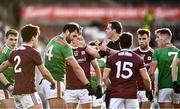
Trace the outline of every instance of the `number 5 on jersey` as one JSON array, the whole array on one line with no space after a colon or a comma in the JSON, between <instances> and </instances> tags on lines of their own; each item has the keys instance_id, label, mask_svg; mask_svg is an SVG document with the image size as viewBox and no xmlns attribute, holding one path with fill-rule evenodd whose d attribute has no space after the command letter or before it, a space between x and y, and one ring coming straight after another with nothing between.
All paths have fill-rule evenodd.
<instances>
[{"instance_id":1,"label":"number 5 on jersey","mask_svg":"<svg viewBox=\"0 0 180 109\"><path fill-rule=\"evenodd\" d=\"M50 61L53 56L52 51L54 47L52 44L47 50L46 55L47 56L49 61Z\"/></svg>"},{"instance_id":2,"label":"number 5 on jersey","mask_svg":"<svg viewBox=\"0 0 180 109\"><path fill-rule=\"evenodd\" d=\"M133 74L132 70L130 69L133 67L133 63L129 62L123 62L119 61L117 62L116 63L117 69L116 78L121 78L122 77L124 79L129 79ZM126 71L129 73L126 75L122 73L121 74L121 69L122 71ZM122 66L123 64L123 68ZM128 66L129 66L129 67L128 68Z\"/></svg>"}]
</instances>

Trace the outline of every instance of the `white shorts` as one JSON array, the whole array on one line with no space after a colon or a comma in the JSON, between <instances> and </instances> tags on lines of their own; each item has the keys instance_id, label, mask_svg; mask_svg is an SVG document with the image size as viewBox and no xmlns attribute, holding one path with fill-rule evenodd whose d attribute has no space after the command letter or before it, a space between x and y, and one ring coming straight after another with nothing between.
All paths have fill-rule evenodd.
<instances>
[{"instance_id":1,"label":"white shorts","mask_svg":"<svg viewBox=\"0 0 180 109\"><path fill-rule=\"evenodd\" d=\"M97 107L102 106L104 101L103 100L104 96L100 97L102 98L96 99L96 96L93 96L92 101L92 105L93 107Z\"/></svg>"},{"instance_id":2,"label":"white shorts","mask_svg":"<svg viewBox=\"0 0 180 109\"><path fill-rule=\"evenodd\" d=\"M89 94L89 93L87 89L79 89L71 90L67 89L69 90L65 90L65 92L64 96L66 104L67 103L78 103L82 104L91 103L92 101L92 96L87 95Z\"/></svg>"},{"instance_id":3,"label":"white shorts","mask_svg":"<svg viewBox=\"0 0 180 109\"><path fill-rule=\"evenodd\" d=\"M137 93L137 97L139 102L147 102L148 100L148 98L146 96L146 91L138 91Z\"/></svg>"},{"instance_id":4,"label":"white shorts","mask_svg":"<svg viewBox=\"0 0 180 109\"><path fill-rule=\"evenodd\" d=\"M8 90L2 90L1 88L0 93L0 100L9 99L9 98L13 98L10 94Z\"/></svg>"},{"instance_id":5,"label":"white shorts","mask_svg":"<svg viewBox=\"0 0 180 109\"><path fill-rule=\"evenodd\" d=\"M42 88L43 92L41 93L43 93L45 98L48 99L57 98L58 97L63 99L64 98L63 95L64 97L65 86L63 82L57 81L55 83L56 88L55 89L51 89L50 85L52 84L48 81L47 80L43 80L42 84Z\"/></svg>"},{"instance_id":6,"label":"white shorts","mask_svg":"<svg viewBox=\"0 0 180 109\"><path fill-rule=\"evenodd\" d=\"M37 92L35 92L31 94L14 95L14 96L16 107L16 108L21 109L25 109L30 108L30 107L35 105L42 104L41 100Z\"/></svg>"},{"instance_id":7,"label":"white shorts","mask_svg":"<svg viewBox=\"0 0 180 109\"><path fill-rule=\"evenodd\" d=\"M180 94L178 94L174 93L173 89L171 88L163 88L165 89L160 89L159 91L158 102L161 103L167 102L170 103L176 104L180 104Z\"/></svg>"},{"instance_id":8,"label":"white shorts","mask_svg":"<svg viewBox=\"0 0 180 109\"><path fill-rule=\"evenodd\" d=\"M129 109L139 109L139 106L138 99L129 99L115 98L111 98L110 101L109 109L126 109L124 108Z\"/></svg>"}]
</instances>

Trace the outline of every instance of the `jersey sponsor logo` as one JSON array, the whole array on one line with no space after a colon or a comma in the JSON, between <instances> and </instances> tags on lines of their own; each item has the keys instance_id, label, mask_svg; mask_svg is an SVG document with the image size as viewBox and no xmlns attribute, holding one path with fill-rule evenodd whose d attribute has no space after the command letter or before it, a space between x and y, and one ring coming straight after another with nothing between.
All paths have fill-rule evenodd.
<instances>
[{"instance_id":1,"label":"jersey sponsor logo","mask_svg":"<svg viewBox=\"0 0 180 109\"><path fill-rule=\"evenodd\" d=\"M85 58L77 59L78 64L79 63L83 63L86 62L86 58L84 57Z\"/></svg>"},{"instance_id":2,"label":"jersey sponsor logo","mask_svg":"<svg viewBox=\"0 0 180 109\"><path fill-rule=\"evenodd\" d=\"M148 60L150 61L151 60L151 56L148 56L147 59Z\"/></svg>"},{"instance_id":3,"label":"jersey sponsor logo","mask_svg":"<svg viewBox=\"0 0 180 109\"><path fill-rule=\"evenodd\" d=\"M85 51L81 51L81 54L84 55L85 55Z\"/></svg>"},{"instance_id":4,"label":"jersey sponsor logo","mask_svg":"<svg viewBox=\"0 0 180 109\"><path fill-rule=\"evenodd\" d=\"M74 52L74 56L78 56L78 50L75 50Z\"/></svg>"},{"instance_id":5,"label":"jersey sponsor logo","mask_svg":"<svg viewBox=\"0 0 180 109\"><path fill-rule=\"evenodd\" d=\"M61 39L57 37L56 37L52 40L54 40L58 42L63 45L66 45L66 42Z\"/></svg>"},{"instance_id":6,"label":"jersey sponsor logo","mask_svg":"<svg viewBox=\"0 0 180 109\"><path fill-rule=\"evenodd\" d=\"M132 53L125 51L118 53L119 56L125 56L132 57Z\"/></svg>"}]
</instances>

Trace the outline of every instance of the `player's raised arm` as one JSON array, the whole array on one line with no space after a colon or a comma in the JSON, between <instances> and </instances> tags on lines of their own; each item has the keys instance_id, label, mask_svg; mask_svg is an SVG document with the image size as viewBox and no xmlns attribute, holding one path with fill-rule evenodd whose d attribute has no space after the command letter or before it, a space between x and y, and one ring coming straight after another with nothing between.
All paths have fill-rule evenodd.
<instances>
[{"instance_id":1,"label":"player's raised arm","mask_svg":"<svg viewBox=\"0 0 180 109\"><path fill-rule=\"evenodd\" d=\"M82 48L88 53L92 56L96 58L100 58L100 56L97 50L96 50L87 44L86 43L83 37L82 37L78 39L76 43L78 43L76 45L80 48Z\"/></svg>"},{"instance_id":2,"label":"player's raised arm","mask_svg":"<svg viewBox=\"0 0 180 109\"><path fill-rule=\"evenodd\" d=\"M119 50L115 50L108 47L105 41L103 41L103 42L99 44L99 48L101 51L105 51L106 52L110 55L113 55L119 52Z\"/></svg>"}]
</instances>

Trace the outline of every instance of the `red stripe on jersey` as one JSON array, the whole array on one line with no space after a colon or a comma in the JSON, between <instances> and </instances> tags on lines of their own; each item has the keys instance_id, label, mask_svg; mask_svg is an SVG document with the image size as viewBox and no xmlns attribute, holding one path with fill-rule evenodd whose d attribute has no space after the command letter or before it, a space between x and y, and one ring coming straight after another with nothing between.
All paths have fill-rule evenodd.
<instances>
[{"instance_id":1,"label":"red stripe on jersey","mask_svg":"<svg viewBox=\"0 0 180 109\"><path fill-rule=\"evenodd\" d=\"M0 48L0 54L2 54L2 48Z\"/></svg>"},{"instance_id":2,"label":"red stripe on jersey","mask_svg":"<svg viewBox=\"0 0 180 109\"><path fill-rule=\"evenodd\" d=\"M66 45L66 42L61 39L57 37L56 37L52 40L54 40L60 43L61 44Z\"/></svg>"}]
</instances>

